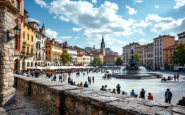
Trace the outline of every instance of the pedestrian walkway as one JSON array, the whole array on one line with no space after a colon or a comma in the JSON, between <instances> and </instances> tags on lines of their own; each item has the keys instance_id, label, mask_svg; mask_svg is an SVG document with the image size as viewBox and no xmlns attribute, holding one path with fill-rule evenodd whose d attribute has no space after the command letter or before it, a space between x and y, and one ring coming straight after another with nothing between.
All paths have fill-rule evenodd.
<instances>
[{"instance_id":1,"label":"pedestrian walkway","mask_svg":"<svg viewBox=\"0 0 185 115\"><path fill-rule=\"evenodd\" d=\"M32 98L28 96L26 96L23 94L23 90L22 92L18 89L16 89L16 102L12 104L6 105L8 106L2 107L6 110L7 114L8 115L50 115L47 112L46 106L45 108L39 101L35 100Z\"/></svg>"}]
</instances>

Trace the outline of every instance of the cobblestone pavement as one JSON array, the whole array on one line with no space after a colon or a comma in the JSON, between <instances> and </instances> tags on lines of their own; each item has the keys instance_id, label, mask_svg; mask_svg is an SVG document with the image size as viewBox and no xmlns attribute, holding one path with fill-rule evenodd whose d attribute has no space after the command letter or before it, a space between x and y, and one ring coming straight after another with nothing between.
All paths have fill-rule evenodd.
<instances>
[{"instance_id":1,"label":"cobblestone pavement","mask_svg":"<svg viewBox=\"0 0 185 115\"><path fill-rule=\"evenodd\" d=\"M45 108L44 105L42 105L39 101L35 100L32 98L28 96L26 96L23 94L23 90L22 92L18 89L16 89L16 102L12 104L6 105L8 106L2 107L6 110L7 114L8 115L50 115L47 112L46 106Z\"/></svg>"}]
</instances>

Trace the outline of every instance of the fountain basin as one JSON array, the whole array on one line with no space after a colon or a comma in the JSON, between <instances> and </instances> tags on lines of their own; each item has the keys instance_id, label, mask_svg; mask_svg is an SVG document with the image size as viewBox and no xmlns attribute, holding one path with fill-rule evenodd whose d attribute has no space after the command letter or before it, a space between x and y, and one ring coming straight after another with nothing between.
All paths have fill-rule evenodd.
<instances>
[{"instance_id":1,"label":"fountain basin","mask_svg":"<svg viewBox=\"0 0 185 115\"><path fill-rule=\"evenodd\" d=\"M120 79L146 79L161 78L162 76L162 74L161 73L153 72L150 73L150 72L146 73L141 73L135 74L121 73L116 73L111 76L112 77Z\"/></svg>"}]
</instances>

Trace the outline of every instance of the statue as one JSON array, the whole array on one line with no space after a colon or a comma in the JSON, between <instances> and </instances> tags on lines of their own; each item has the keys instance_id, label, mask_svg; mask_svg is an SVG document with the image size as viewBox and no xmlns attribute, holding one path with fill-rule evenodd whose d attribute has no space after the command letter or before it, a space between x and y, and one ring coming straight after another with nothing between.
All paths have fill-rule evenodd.
<instances>
[{"instance_id":1,"label":"statue","mask_svg":"<svg viewBox=\"0 0 185 115\"><path fill-rule=\"evenodd\" d=\"M139 69L140 70L138 66L139 65L134 59L134 52L132 48L131 53L131 58L129 64L130 65L126 67L125 70L127 70L127 74L128 73L136 74L139 73Z\"/></svg>"}]
</instances>

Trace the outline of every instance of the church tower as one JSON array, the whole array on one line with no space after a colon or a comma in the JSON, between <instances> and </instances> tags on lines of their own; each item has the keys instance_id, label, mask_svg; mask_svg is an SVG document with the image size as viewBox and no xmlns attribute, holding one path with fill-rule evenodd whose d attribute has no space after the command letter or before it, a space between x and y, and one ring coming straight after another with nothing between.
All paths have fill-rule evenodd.
<instances>
[{"instance_id":1,"label":"church tower","mask_svg":"<svg viewBox=\"0 0 185 115\"><path fill-rule=\"evenodd\" d=\"M45 35L45 27L43 23L41 30L41 33Z\"/></svg>"},{"instance_id":2,"label":"church tower","mask_svg":"<svg viewBox=\"0 0 185 115\"><path fill-rule=\"evenodd\" d=\"M104 40L104 37L102 36L101 48L101 52L105 57L106 53Z\"/></svg>"}]
</instances>

